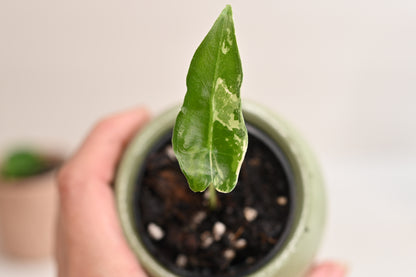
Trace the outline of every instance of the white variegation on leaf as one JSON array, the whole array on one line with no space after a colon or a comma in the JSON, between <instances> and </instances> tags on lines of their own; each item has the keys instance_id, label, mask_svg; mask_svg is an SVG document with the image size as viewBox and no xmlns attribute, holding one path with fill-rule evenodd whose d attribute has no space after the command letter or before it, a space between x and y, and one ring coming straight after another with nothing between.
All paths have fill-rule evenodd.
<instances>
[{"instance_id":1,"label":"white variegation on leaf","mask_svg":"<svg viewBox=\"0 0 416 277\"><path fill-rule=\"evenodd\" d=\"M204 191L208 186L212 186L217 190L223 192L229 192L233 190L237 182L239 173L247 148L248 138L241 107L240 90L242 79L242 72L241 63L235 36L231 7L227 6L222 12L205 38L194 54L187 77L187 91L182 108L176 120L172 140L173 148L182 170L188 181L190 188L194 191Z\"/></svg>"}]
</instances>

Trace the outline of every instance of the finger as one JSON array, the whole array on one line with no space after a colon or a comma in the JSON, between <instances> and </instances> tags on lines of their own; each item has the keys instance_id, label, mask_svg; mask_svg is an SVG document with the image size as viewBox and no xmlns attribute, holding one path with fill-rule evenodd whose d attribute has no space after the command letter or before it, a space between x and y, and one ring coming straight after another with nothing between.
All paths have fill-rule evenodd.
<instances>
[{"instance_id":1,"label":"finger","mask_svg":"<svg viewBox=\"0 0 416 277\"><path fill-rule=\"evenodd\" d=\"M62 272L66 270L65 257L65 244L63 241L63 235L64 229L62 226L61 218L59 215L56 223L55 250L55 259L57 266L57 276L63 276Z\"/></svg>"},{"instance_id":2,"label":"finger","mask_svg":"<svg viewBox=\"0 0 416 277\"><path fill-rule=\"evenodd\" d=\"M347 273L347 267L344 265L334 262L325 262L320 264L313 267L307 276L308 277L345 277Z\"/></svg>"},{"instance_id":3,"label":"finger","mask_svg":"<svg viewBox=\"0 0 416 277\"><path fill-rule=\"evenodd\" d=\"M71 160L72 165L77 168L71 168L71 172L78 172L80 179L98 178L102 183L106 183L110 182L113 176L116 165L127 143L132 137L149 119L149 114L145 108L138 108L118 114L117 114L101 121L95 126L73 158Z\"/></svg>"}]
</instances>

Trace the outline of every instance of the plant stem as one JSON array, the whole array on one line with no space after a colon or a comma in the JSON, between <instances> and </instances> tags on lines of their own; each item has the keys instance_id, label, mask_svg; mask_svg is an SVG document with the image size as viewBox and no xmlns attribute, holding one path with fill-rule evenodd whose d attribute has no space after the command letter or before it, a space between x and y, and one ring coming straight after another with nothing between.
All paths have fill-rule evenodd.
<instances>
[{"instance_id":1,"label":"plant stem","mask_svg":"<svg viewBox=\"0 0 416 277\"><path fill-rule=\"evenodd\" d=\"M214 186L214 185L211 184L209 187L209 205L211 210L216 210L218 205L218 199L216 190Z\"/></svg>"}]
</instances>

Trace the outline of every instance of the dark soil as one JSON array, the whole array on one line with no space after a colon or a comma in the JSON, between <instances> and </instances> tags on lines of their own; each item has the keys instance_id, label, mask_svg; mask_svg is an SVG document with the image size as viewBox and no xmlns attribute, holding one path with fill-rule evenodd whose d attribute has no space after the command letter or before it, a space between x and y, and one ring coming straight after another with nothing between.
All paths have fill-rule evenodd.
<instances>
[{"instance_id":1,"label":"dark soil","mask_svg":"<svg viewBox=\"0 0 416 277\"><path fill-rule=\"evenodd\" d=\"M142 184L136 192L135 204L138 230L142 234L142 239L151 254L172 271L182 276L244 276L265 263L278 250L290 223L293 200L293 192L289 185L291 178L290 171L279 149L272 149L259 138L258 131L249 132L249 146L236 188L229 194L218 193L219 206L217 210L210 211L206 193L195 193L190 190L171 149L170 136L166 137L163 143L148 156L145 171L140 174Z\"/></svg>"}]
</instances>

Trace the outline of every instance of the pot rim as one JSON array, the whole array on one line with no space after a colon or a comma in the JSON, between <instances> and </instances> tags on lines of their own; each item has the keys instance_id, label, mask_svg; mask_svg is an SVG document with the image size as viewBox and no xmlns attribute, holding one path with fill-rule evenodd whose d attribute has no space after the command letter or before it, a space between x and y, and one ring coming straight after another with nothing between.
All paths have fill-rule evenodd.
<instances>
[{"instance_id":1,"label":"pot rim","mask_svg":"<svg viewBox=\"0 0 416 277\"><path fill-rule=\"evenodd\" d=\"M246 121L262 131L278 144L288 160L294 175L296 206L289 233L285 241L272 259L257 271L247 275L252 277L273 276L278 272L285 276L286 272L299 272L289 276L297 276L305 271L310 264L320 240L324 221L325 202L321 201L314 212L320 218L311 220L311 209L313 205L317 205L315 198L323 198L322 178L316 160L306 144L292 127L284 120L265 108L246 100L243 104L243 114ZM139 238L135 226L133 209L131 205L134 194L134 186L137 176L137 170L144 161L153 144L169 131L173 126L180 107L176 106L155 119L136 135L127 148L123 156L117 172L115 185L116 199L121 224L129 245L145 268L152 276L177 277L177 275L169 271L159 264L147 250ZM295 264L298 268L294 269L287 265L294 259L298 260ZM302 252L298 249L309 245L309 250ZM308 183L317 188L313 190ZM309 238L304 237L309 232ZM312 236L315 241L310 241ZM309 226L313 226L312 230Z\"/></svg>"}]
</instances>

